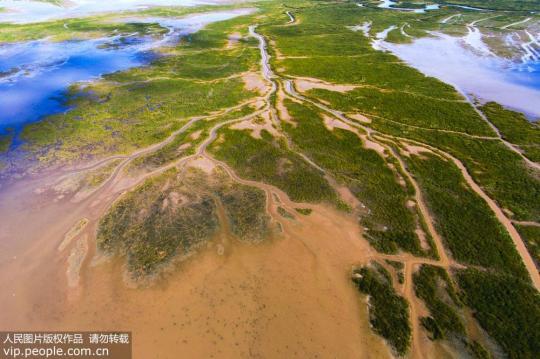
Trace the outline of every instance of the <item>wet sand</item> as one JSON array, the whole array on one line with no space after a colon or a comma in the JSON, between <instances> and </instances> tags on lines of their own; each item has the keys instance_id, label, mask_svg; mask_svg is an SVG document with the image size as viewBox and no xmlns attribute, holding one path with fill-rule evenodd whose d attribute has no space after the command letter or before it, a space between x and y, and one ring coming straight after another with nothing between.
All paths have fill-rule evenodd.
<instances>
[{"instance_id":1,"label":"wet sand","mask_svg":"<svg viewBox=\"0 0 540 359\"><path fill-rule=\"evenodd\" d=\"M56 202L49 193L35 194L34 189L43 188L46 178L35 182L21 182L3 189L0 210L1 225L0 284L3 289L0 295L0 329L19 330L133 330L135 358L171 358L181 354L188 357L336 357L387 357L391 354L382 339L373 334L369 328L365 300L353 286L349 278L352 265L363 263L371 254L371 249L360 236L358 225L353 218L318 205L310 216L296 216L296 220L282 220L284 233L260 245L246 245L229 237L223 251L215 244L203 249L196 255L179 265L152 287L132 289L123 282L123 259L112 259L95 266L92 261L95 251L96 220L109 203L128 185L124 180L82 203ZM58 249L66 233L83 218L90 220L77 240L88 240L88 256L83 260L78 285L70 288L66 274L71 249L78 244L75 240L62 251Z\"/></svg>"}]
</instances>

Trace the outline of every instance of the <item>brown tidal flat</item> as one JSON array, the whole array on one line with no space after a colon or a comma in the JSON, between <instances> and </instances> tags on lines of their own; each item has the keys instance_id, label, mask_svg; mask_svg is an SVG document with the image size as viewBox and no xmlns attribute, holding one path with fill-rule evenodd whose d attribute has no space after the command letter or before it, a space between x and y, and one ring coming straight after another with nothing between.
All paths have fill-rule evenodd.
<instances>
[{"instance_id":1,"label":"brown tidal flat","mask_svg":"<svg viewBox=\"0 0 540 359\"><path fill-rule=\"evenodd\" d=\"M323 206L314 206L312 215L281 220L284 232L260 245L245 244L231 238L224 241L224 249L214 241L189 259L176 266L149 287L133 288L124 283L122 259L96 260L95 232L97 220L114 198L128 186L128 180L124 179L78 203L55 197L44 189L57 179L53 177L20 183L3 189L0 207L1 236L0 273L0 328L10 330L133 330L135 358L173 358L180 354L190 357L325 357L390 357L390 352L382 340L370 331L365 300L359 295L349 279L351 266L363 262L372 255L371 250L361 236L355 219ZM80 265L80 278L73 287L73 273L66 275L73 259L73 248L85 248L76 241L87 240L88 252ZM59 246L82 218L88 218L89 223L67 247L60 251Z\"/></svg>"}]
</instances>

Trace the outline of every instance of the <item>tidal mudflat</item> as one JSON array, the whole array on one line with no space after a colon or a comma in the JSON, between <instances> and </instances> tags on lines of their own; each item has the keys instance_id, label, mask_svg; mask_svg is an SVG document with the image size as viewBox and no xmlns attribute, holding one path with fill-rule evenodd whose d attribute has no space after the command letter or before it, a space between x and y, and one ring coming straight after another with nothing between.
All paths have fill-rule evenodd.
<instances>
[{"instance_id":1,"label":"tidal mudflat","mask_svg":"<svg viewBox=\"0 0 540 359\"><path fill-rule=\"evenodd\" d=\"M20 135L23 145L10 147L13 136L0 136L0 243L0 330L130 330L133 334L136 357L244 358L251 357L491 357L538 357L540 306L535 230L540 222L540 127L493 101L480 107L465 98L452 86L413 68L390 52L390 46L405 46L436 32L454 36L460 47L483 59L497 58L489 52L530 63L521 45L538 32L529 15L468 13L448 7L422 13L377 8L378 3L331 2L294 0L249 3L259 11L202 27L195 13L233 9L244 5L192 8L159 8L35 24L0 26L0 38L7 41L86 39L109 39L97 48L109 51L133 48L136 54L160 54L158 59L70 87L70 110L27 125ZM13 81L26 75L24 69L6 70L4 77ZM516 46L502 46L506 34L516 34ZM524 46L534 55L537 44ZM516 225L534 229L518 233ZM400 6L412 8L421 6L401 2ZM193 22L179 27L176 20Z\"/></svg>"}]
</instances>

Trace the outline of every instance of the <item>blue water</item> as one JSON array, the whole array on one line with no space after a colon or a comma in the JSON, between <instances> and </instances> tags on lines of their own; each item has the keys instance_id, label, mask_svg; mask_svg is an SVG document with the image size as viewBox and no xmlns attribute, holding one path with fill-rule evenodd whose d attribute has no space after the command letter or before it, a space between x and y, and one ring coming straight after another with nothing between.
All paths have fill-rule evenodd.
<instances>
[{"instance_id":1,"label":"blue water","mask_svg":"<svg viewBox=\"0 0 540 359\"><path fill-rule=\"evenodd\" d=\"M417 39L410 44L396 44L384 42L378 45L392 52L410 65L429 76L433 76L460 89L465 94L471 94L482 101L495 101L506 107L522 112L531 120L540 119L540 61L528 61L524 63L517 63L497 57L481 55L462 45L464 39L443 34L433 34L437 36Z\"/></svg>"},{"instance_id":2,"label":"blue water","mask_svg":"<svg viewBox=\"0 0 540 359\"><path fill-rule=\"evenodd\" d=\"M521 85L539 90L540 90L540 61L530 61L525 64L520 64L516 66L511 67L509 71L509 78L513 79L514 82ZM536 105L540 108L540 104Z\"/></svg>"},{"instance_id":3,"label":"blue water","mask_svg":"<svg viewBox=\"0 0 540 359\"><path fill-rule=\"evenodd\" d=\"M4 45L0 45L0 132L5 132L9 129L19 130L24 124L36 121L44 116L64 111L68 108L64 103L65 93L69 86L76 82L93 80L104 74L143 65L149 61L148 52L140 51L140 44L121 45L112 47L106 46L120 43L117 38L104 39L53 43L44 40Z\"/></svg>"},{"instance_id":4,"label":"blue water","mask_svg":"<svg viewBox=\"0 0 540 359\"><path fill-rule=\"evenodd\" d=\"M159 47L172 45L181 37L198 31L208 23L225 20L250 13L252 9L238 9L240 10L205 13L184 18L134 18L123 21L150 23L158 23L170 31L160 39L148 37L115 37L76 41L54 42L43 40L24 42L12 44L0 44L0 135L12 131L19 132L25 124L38 121L44 117L69 110L65 100L68 89L72 84L98 79L103 75L147 64L155 57L153 50Z\"/></svg>"}]
</instances>

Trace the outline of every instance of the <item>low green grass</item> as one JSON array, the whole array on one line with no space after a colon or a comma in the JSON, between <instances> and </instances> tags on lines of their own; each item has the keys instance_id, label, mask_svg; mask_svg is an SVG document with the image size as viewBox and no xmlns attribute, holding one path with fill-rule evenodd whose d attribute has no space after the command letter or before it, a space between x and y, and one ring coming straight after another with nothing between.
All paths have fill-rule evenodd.
<instances>
[{"instance_id":1,"label":"low green grass","mask_svg":"<svg viewBox=\"0 0 540 359\"><path fill-rule=\"evenodd\" d=\"M130 171L136 171L141 170L149 172L172 162L186 156L193 155L195 152L197 145L205 139L204 134L195 139L192 137L194 133L205 126L201 123L194 125L192 131L187 131L178 135L170 142L158 150L149 154L137 158L130 163L129 168Z\"/></svg>"},{"instance_id":2,"label":"low green grass","mask_svg":"<svg viewBox=\"0 0 540 359\"><path fill-rule=\"evenodd\" d=\"M462 290L463 299L474 311L474 316L491 337L499 343L509 358L536 358L540 352L540 294L528 283L514 277L504 274L481 271L473 269L458 271L457 276L459 285Z\"/></svg>"},{"instance_id":3,"label":"low green grass","mask_svg":"<svg viewBox=\"0 0 540 359\"><path fill-rule=\"evenodd\" d=\"M477 265L513 274L528 279L525 269L509 235L496 218L488 206L476 193L469 189L458 168L453 164L433 155L422 154L422 157L414 155L405 159L411 172L416 179L425 197L428 207L435 218L436 228L455 259L463 263Z\"/></svg>"},{"instance_id":4,"label":"low green grass","mask_svg":"<svg viewBox=\"0 0 540 359\"><path fill-rule=\"evenodd\" d=\"M95 17L76 19L66 19L36 23L20 24L10 24L6 23L0 24L0 42L10 42L27 41L47 38L52 41L59 41L85 39L92 38L109 37L113 35L125 35L135 33L146 35L156 36L164 34L167 30L156 24L129 23L111 21L107 16L93 16Z\"/></svg>"},{"instance_id":5,"label":"low green grass","mask_svg":"<svg viewBox=\"0 0 540 359\"><path fill-rule=\"evenodd\" d=\"M369 312L370 320L373 330L387 340L387 341L397 354L401 356L406 354L410 346L411 330L409 319L408 303L404 298L396 294L391 282L390 274L381 266L377 264L356 269L353 271L353 281L361 292L369 296Z\"/></svg>"},{"instance_id":6,"label":"low green grass","mask_svg":"<svg viewBox=\"0 0 540 359\"><path fill-rule=\"evenodd\" d=\"M532 123L527 120L523 114L503 108L500 104L489 102L480 108L491 122L498 128L503 138L509 142L520 146L528 158L536 162L540 162L540 126L536 123Z\"/></svg>"},{"instance_id":7,"label":"low green grass","mask_svg":"<svg viewBox=\"0 0 540 359\"><path fill-rule=\"evenodd\" d=\"M107 164L99 168L88 173L84 178L81 184L81 188L85 188L92 189L97 187L106 181L112 174L122 160L118 159L119 160L114 160Z\"/></svg>"},{"instance_id":8,"label":"low green grass","mask_svg":"<svg viewBox=\"0 0 540 359\"><path fill-rule=\"evenodd\" d=\"M29 155L36 154L42 166L59 163L91 159L117 153L127 153L163 140L173 132L181 127L190 116L199 116L236 105L245 100L258 96L256 92L246 91L244 81L236 75L255 68L259 57L256 43L250 40L240 41L232 48L225 48L228 33L239 29L245 34L250 18L243 16L231 20L210 24L204 29L183 39L175 46L166 49L163 55L149 65L111 74L84 86L73 85L68 93L66 100L71 109L67 113L50 116L39 122L29 125L22 131L21 138L24 142L22 149ZM185 14L187 10L160 9L159 11L180 15ZM198 7L195 12L203 10Z\"/></svg>"},{"instance_id":9,"label":"low green grass","mask_svg":"<svg viewBox=\"0 0 540 359\"><path fill-rule=\"evenodd\" d=\"M181 158L195 154L198 147L209 135L212 127L221 122L242 117L254 111L250 106L245 106L237 110L233 111L227 114L220 116L215 119L205 120L200 120L195 122L183 132L175 136L170 142L159 149L148 154L138 157L130 163L129 170L134 171L142 170L147 171L151 171Z\"/></svg>"},{"instance_id":10,"label":"low green grass","mask_svg":"<svg viewBox=\"0 0 540 359\"><path fill-rule=\"evenodd\" d=\"M97 83L84 90L89 96L79 97L74 108L65 114L52 116L40 122L29 125L23 130L21 137L25 141L24 148L28 151L49 149L40 159L45 162L79 160L82 156L91 157L117 153L125 153L163 140L183 124L182 119L236 105L251 94L243 91L244 86L241 80L237 79L224 80L213 84L195 83L191 81L170 79L116 86Z\"/></svg>"}]
</instances>

